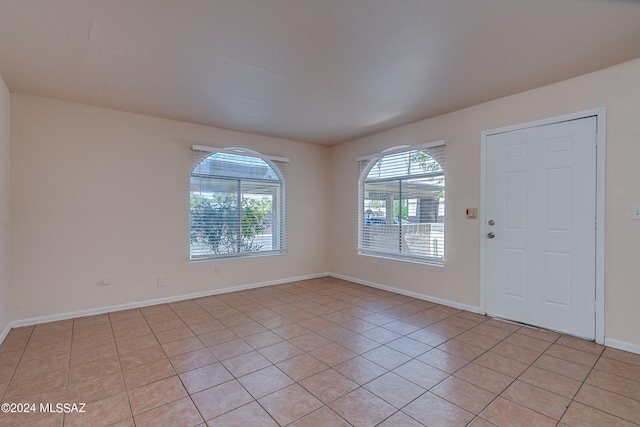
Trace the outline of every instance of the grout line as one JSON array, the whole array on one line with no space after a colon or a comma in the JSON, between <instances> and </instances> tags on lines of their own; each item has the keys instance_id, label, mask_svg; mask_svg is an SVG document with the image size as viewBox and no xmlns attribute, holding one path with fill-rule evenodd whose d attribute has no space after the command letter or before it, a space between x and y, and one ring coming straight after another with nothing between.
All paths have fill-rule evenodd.
<instances>
[{"instance_id":1,"label":"grout line","mask_svg":"<svg viewBox=\"0 0 640 427\"><path fill-rule=\"evenodd\" d=\"M379 379L382 376L392 372L401 366L414 361L422 362L417 358L435 349L450 354L453 356L462 358L439 347L449 342L456 340L468 332L472 332L481 337L498 341L489 348L479 347L465 341L462 341L465 344L483 350L480 354L469 361L462 357L467 363L451 373L442 371L447 375L441 380L427 388L416 383L424 391L418 396L406 403L400 409L392 405L383 398L370 391L372 394L390 405L396 410L385 419L388 419L428 393L433 393L431 390L473 363L480 357L490 352L502 343L524 329L522 326L509 332L507 335L500 339L472 331L479 326L493 320L485 316L483 321L474 320L461 316L457 317L474 325L461 327L451 322L452 319L464 312L450 307L441 307L435 304L412 312L404 312L400 309L403 305L415 303L411 297L404 297L408 299L398 299L391 301L391 297L386 296L391 293L385 290L377 290L376 292L366 288L366 293L361 287L363 285L354 284L343 288L344 282L334 283L330 282L333 285L331 290L339 287L343 294L352 296L353 299L350 298L349 307L332 312L344 312L346 310L356 308L370 312L357 316L348 313L344 313L353 318L363 321L363 317L374 316L370 318L384 320L376 316L384 316L391 320L385 322L381 324L372 324L373 328L360 332L348 330L353 333L352 337L366 337L366 335L362 335L368 331L376 329L387 331L399 335L390 341L381 342L374 339L376 347L361 353L346 349L356 354L345 361L340 362L340 364L329 367L321 372L332 370L344 376L347 377L335 369L336 366L358 357L363 357L370 362L380 366L376 362L370 360L362 355L382 347L397 351L406 356L410 359L389 370L382 365L381 367L385 372L362 384L356 383L359 386L343 396L336 398L339 399L359 389L367 390L365 386L375 380ZM327 327L340 326L344 322L338 320L333 321L326 318L332 313L323 313L323 310L316 310L316 306L331 306L330 291L318 292L317 287L324 285L313 283L313 279L307 282L281 284L283 293L289 295L273 296L272 293L264 288L245 290L234 293L201 298L201 302L195 299L185 300L180 302L169 302L158 305L135 309L138 311L146 326L163 352L164 356L170 364L175 375L177 376L185 390L191 402L205 422L210 420L205 420L199 408L195 404L193 394L189 393L181 377L175 369L165 349L159 341L157 335L177 328L171 328L155 332L148 320L152 320L152 323L156 323L154 316L158 316L157 323L168 322L172 320L160 320L166 313L170 313L188 329L203 347L202 348L207 349L216 359L215 363L220 363L227 370L233 379L228 381L236 381L253 399L252 402L256 402L272 419L275 419L259 402L258 399L255 399L238 379L226 367L223 362L212 353L210 348L191 327L200 323L196 323L192 325L187 324L182 316L188 314L188 310L178 310L178 304L188 301L198 306L198 308L207 313L212 319L221 323L224 328L215 330L230 330L242 342L245 343L251 347L251 352L262 353L244 340L248 337L256 335L252 334L243 338L236 335L233 329L250 323L256 323L266 328L266 331L261 331L257 333L269 332L276 334L282 340L279 343L285 342L295 346L291 341L297 337L286 339L274 332L280 325L273 328L266 327L261 321L278 316L288 318L279 312L270 309L276 307L272 305L262 305L260 304L261 298L268 297L271 302L275 302L275 300L282 302L282 304L277 304L276 306L290 305L299 309L295 311L304 311L311 314L311 317L293 322L283 326L300 325L313 319L321 319L324 322L330 322L331 325ZM402 338L414 339L409 336L416 331L427 329L439 324L452 326L464 331L452 336L442 336L447 339L434 347L419 340L414 340L429 347L428 350L415 356L396 350L388 344ZM576 351L584 351L570 346L566 346L559 342L565 335L560 334L553 341L541 340L550 344L530 363L527 364L526 368L508 384L501 392L496 394L495 397L479 411L478 414L473 414L471 422L481 417L482 412L500 397L510 400L503 396L503 393L517 381L518 379L555 345L563 346ZM404 321L405 318L413 316L415 314L426 312L432 310L447 315L425 326L415 325ZM28 336L20 354L20 357L11 375L3 396L4 397L9 389L30 342L36 332L37 325L30 329ZM65 387L65 398L68 397L69 392L69 378L71 373L71 359L74 348L74 338L78 332L75 327L77 319L73 319L71 324L71 338L70 339L69 361L67 366L67 382ZM606 347L604 347L565 409L560 419L565 415L569 407L575 401L575 398L587 381L587 379L596 368L597 363L603 358ZM271 310L274 315L258 320L246 313L251 310L248 307L259 304L263 309ZM237 315L246 317L247 322L237 323L236 321L229 321L234 320L233 317L221 320L215 316L215 313L220 310L232 309ZM397 332L384 326L388 326L395 322L402 322L418 328L407 333ZM112 316L108 316L108 322L119 363L120 364L121 352L116 342L125 340L116 340L116 335L113 327ZM309 329L305 334L313 333L329 340L329 344L341 345L337 343L342 340L342 338L336 340L325 337L318 333L325 329L314 324L314 330ZM124 371L120 365L120 373L126 394L132 419L135 422L133 418L133 409L129 398L129 391L124 380ZM314 395L323 405L310 413L302 416L301 418L325 407L325 406L339 417L343 419L343 417ZM212 304L205 307L202 303L207 298L216 298L216 308ZM292 380L293 383L307 390L312 395L314 394L305 388L300 382L320 372L311 375L299 381ZM308 351L301 348L302 354L314 357L311 352L317 349L315 347ZM521 334L527 340L539 340L540 339L526 334ZM155 408L150 409L144 412L154 410L176 401L166 402ZM479 364L484 368L503 375L509 376L493 369ZM466 411L470 412L445 398L440 397L453 405ZM525 408L547 417L549 416L523 405ZM275 367L291 378L274 363L269 360L271 366ZM251 401L230 411L225 412L225 414L248 405ZM538 352L539 351L520 346L519 344L510 344L525 349ZM313 283L312 289L303 289L310 283ZM550 391L534 385L531 386L536 387L549 393L554 393ZM290 302L292 297L295 300L292 303L284 302L286 297ZM566 362L575 363L561 357L557 358ZM167 310L156 308L156 311L153 311L154 307L166 307ZM500 356L524 363L505 355ZM183 338L172 340L164 344L181 340ZM480 388L484 388L472 383L468 383ZM399 311L395 313L394 308L397 308ZM623 395L620 395L633 400L636 400ZM406 380L413 382L409 379L402 377ZM466 382L464 379L454 377ZM257 371L252 371L245 376ZM272 393L278 392L280 389L274 391ZM403 316L402 313L409 313ZM85 327L92 327L94 324ZM246 300L246 304L241 302ZM244 311L242 307L247 307ZM621 418L613 414L610 415ZM220 413L218 416L225 415ZM127 339L136 339L137 337ZM256 308L259 312L261 309ZM520 405L518 402L513 403ZM495 327L491 325L485 326ZM573 378L567 377L575 381ZM155 380L148 384L152 384ZM435 333L442 334L436 331ZM434 369L439 369L432 366ZM318 302L320 300L325 302ZM288 358L284 360L291 360ZM599 411L600 409L594 408Z\"/></svg>"}]
</instances>

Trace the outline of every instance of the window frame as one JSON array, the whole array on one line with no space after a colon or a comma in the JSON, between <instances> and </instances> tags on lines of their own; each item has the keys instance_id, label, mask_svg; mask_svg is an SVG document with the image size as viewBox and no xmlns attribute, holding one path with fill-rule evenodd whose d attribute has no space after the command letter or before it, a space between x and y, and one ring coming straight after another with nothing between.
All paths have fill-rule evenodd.
<instances>
[{"instance_id":1,"label":"window frame","mask_svg":"<svg viewBox=\"0 0 640 427\"><path fill-rule=\"evenodd\" d=\"M402 252L403 238L402 216L400 215L399 222L393 217L394 224L386 223L392 225L398 224L398 251L388 251L378 247L367 247L368 238L366 234L367 227L371 227L373 223L367 224L367 199L367 184L386 183L398 183L399 204L402 205L402 201L408 201L414 198L402 198L402 183L407 181L432 178L441 176L443 180L442 194L446 196L446 171L444 165L444 152L434 156L436 150L431 150L440 147L444 148L446 142L442 140L415 146L406 146L394 147L382 152L357 158L360 165L360 171L358 183L358 236L357 249L359 255L378 257L442 267L445 262L445 234L446 211L444 204L446 197L442 197L441 201L443 210L442 221L431 222L430 224L442 224L442 256L424 255L418 255ZM422 173L408 173L369 179L370 173L383 158L401 154L421 151L428 155L437 163L440 169L436 171L426 171ZM385 201L385 213L387 208Z\"/></svg>"},{"instance_id":2,"label":"window frame","mask_svg":"<svg viewBox=\"0 0 640 427\"><path fill-rule=\"evenodd\" d=\"M191 148L199 155L193 163L190 174L189 209L189 261L194 262L211 261L234 258L240 258L279 255L285 253L286 249L286 181L283 166L290 160L284 157L268 156L249 149L234 147L222 149L195 145ZM247 184L254 185L261 184L274 189L271 201L272 248L264 250L228 252L215 253L213 250L207 253L199 254L194 254L192 235L193 231L193 217L192 200L194 195L193 178L200 179L208 179L213 186L214 181L232 183L235 187L235 204L238 215L238 226L241 227L241 220L243 201L247 193L242 188ZM260 159L272 170L278 180L228 174L204 174L196 171L202 162L218 154L225 154L234 156ZM239 228L236 237L238 241L242 240L242 232ZM251 167L248 162L247 167Z\"/></svg>"}]
</instances>

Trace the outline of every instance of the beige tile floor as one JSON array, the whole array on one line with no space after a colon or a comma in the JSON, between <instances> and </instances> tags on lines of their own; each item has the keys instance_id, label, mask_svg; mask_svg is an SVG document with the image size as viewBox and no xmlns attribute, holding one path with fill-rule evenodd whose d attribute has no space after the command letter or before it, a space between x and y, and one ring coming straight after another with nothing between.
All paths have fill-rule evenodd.
<instances>
[{"instance_id":1,"label":"beige tile floor","mask_svg":"<svg viewBox=\"0 0 640 427\"><path fill-rule=\"evenodd\" d=\"M0 426L261 426L479 426L640 426L640 356L562 335L511 324L451 308L331 278L322 278L14 329L0 346L0 395L3 403L36 403L35 413L0 413ZM40 412L40 403L86 403L83 413Z\"/></svg>"}]
</instances>

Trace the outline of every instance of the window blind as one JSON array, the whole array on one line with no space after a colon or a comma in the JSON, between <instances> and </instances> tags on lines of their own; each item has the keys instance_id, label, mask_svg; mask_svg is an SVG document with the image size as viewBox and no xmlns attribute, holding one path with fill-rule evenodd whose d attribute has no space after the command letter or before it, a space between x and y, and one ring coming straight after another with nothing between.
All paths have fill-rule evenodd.
<instances>
[{"instance_id":1,"label":"window blind","mask_svg":"<svg viewBox=\"0 0 640 427\"><path fill-rule=\"evenodd\" d=\"M288 159L282 157L266 156L251 150L238 148L218 149L210 147L193 146L194 155L193 166L190 181L190 259L195 260L239 256L264 255L284 252L286 245L285 222L286 218L285 173Z\"/></svg>"},{"instance_id":2,"label":"window blind","mask_svg":"<svg viewBox=\"0 0 640 427\"><path fill-rule=\"evenodd\" d=\"M397 148L381 153L358 158L360 178L359 193L359 205L358 249L360 253L439 264L444 263L445 240L444 236L445 204L445 141L439 141L418 146Z\"/></svg>"}]
</instances>

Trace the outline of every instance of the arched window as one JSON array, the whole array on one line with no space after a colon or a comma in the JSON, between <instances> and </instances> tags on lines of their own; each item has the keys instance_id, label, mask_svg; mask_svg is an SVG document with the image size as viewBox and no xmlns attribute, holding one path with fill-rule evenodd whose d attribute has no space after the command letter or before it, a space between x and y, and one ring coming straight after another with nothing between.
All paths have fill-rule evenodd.
<instances>
[{"instance_id":1,"label":"arched window","mask_svg":"<svg viewBox=\"0 0 640 427\"><path fill-rule=\"evenodd\" d=\"M376 156L371 156L361 159L359 250L361 254L376 255L439 264L444 263L444 205L445 193L444 142L435 147L425 148L394 149Z\"/></svg>"},{"instance_id":2,"label":"arched window","mask_svg":"<svg viewBox=\"0 0 640 427\"><path fill-rule=\"evenodd\" d=\"M233 256L262 255L272 253L282 253L285 247L284 230L284 180L280 171L272 161L256 152L244 149L229 149L207 154L198 161L191 174L190 187L190 256L192 260Z\"/></svg>"}]
</instances>

